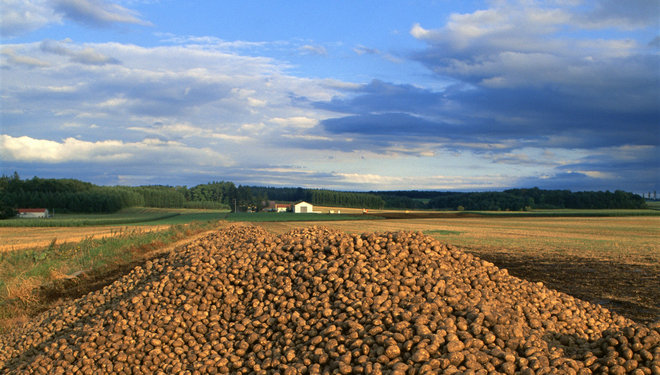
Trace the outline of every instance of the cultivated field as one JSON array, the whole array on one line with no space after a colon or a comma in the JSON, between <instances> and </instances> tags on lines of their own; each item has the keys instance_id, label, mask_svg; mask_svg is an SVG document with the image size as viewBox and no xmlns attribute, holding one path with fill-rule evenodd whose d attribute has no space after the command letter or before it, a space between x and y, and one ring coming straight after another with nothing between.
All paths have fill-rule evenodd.
<instances>
[{"instance_id":1,"label":"cultivated field","mask_svg":"<svg viewBox=\"0 0 660 375\"><path fill-rule=\"evenodd\" d=\"M444 243L459 247L510 271L513 275L533 281L541 281L550 287L589 301L595 302L639 321L651 321L660 320L660 232L660 217L456 217L446 218L375 220L371 221L342 221L322 223L323 226L335 228L351 233L395 231L419 231L432 236ZM314 222L304 223L258 223L270 232L279 234L303 226L320 225Z\"/></svg>"}]
</instances>

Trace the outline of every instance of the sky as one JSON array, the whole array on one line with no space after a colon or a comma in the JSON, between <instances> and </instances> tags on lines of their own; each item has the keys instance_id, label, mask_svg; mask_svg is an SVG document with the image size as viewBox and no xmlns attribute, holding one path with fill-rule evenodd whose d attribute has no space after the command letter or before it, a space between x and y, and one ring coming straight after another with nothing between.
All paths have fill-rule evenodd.
<instances>
[{"instance_id":1,"label":"sky","mask_svg":"<svg viewBox=\"0 0 660 375\"><path fill-rule=\"evenodd\" d=\"M652 0L506 0L484 1L414 0L315 1L197 0L0 0L0 172L7 176L17 171L22 178L74 178L102 185L194 185L220 180L245 185L306 187L358 191L383 190L431 190L480 191L524 187L552 189L654 192L660 183L660 1Z\"/></svg>"}]
</instances>

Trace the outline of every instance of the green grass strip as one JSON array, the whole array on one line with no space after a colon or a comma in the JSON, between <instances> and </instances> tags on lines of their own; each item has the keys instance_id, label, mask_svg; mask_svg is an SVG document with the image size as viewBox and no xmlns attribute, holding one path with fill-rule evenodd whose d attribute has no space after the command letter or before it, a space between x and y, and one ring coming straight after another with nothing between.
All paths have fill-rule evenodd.
<instances>
[{"instance_id":1,"label":"green grass strip","mask_svg":"<svg viewBox=\"0 0 660 375\"><path fill-rule=\"evenodd\" d=\"M96 217L89 215L89 217L73 218L54 218L44 219L40 218L32 219L20 219L16 218L7 220L0 221L0 227L74 227L93 226L116 225L123 225L143 223L150 223L167 219L182 215L178 213L166 213L168 214L150 215L140 215L132 217L111 217L108 215L100 215Z\"/></svg>"},{"instance_id":2,"label":"green grass strip","mask_svg":"<svg viewBox=\"0 0 660 375\"><path fill-rule=\"evenodd\" d=\"M258 222L279 222L302 221L330 221L353 220L369 220L380 219L379 217L363 215L337 214L326 214L304 213L278 213L260 212L258 213L234 213L226 214L225 220L234 222L235 221Z\"/></svg>"},{"instance_id":3,"label":"green grass strip","mask_svg":"<svg viewBox=\"0 0 660 375\"><path fill-rule=\"evenodd\" d=\"M458 235L462 233L458 231L444 230L427 230L422 232L424 233L422 234L431 235Z\"/></svg>"}]
</instances>

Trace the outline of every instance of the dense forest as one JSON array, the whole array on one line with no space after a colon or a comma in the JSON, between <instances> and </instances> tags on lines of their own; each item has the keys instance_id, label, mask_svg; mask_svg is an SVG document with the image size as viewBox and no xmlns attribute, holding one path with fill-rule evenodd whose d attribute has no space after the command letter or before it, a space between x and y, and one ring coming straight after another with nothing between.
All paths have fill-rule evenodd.
<instances>
[{"instance_id":1,"label":"dense forest","mask_svg":"<svg viewBox=\"0 0 660 375\"><path fill-rule=\"evenodd\" d=\"M243 211L258 211L267 206L269 201L287 202L306 201L315 205L366 208L461 210L518 210L563 208L582 209L615 209L619 208L636 209L646 207L644 199L638 195L621 191L609 192L572 192L568 190L514 189L497 192L471 192L465 193L451 192L417 191L346 192L320 189L264 187L235 185L231 182L217 181L192 187L151 185L134 187L124 186L100 186L73 179L45 179L36 177L23 180L16 173L12 176L0 176L0 218L13 217L17 208L51 208L61 212L104 213L115 212L123 208L133 207L188 208L224 209Z\"/></svg>"}]
</instances>

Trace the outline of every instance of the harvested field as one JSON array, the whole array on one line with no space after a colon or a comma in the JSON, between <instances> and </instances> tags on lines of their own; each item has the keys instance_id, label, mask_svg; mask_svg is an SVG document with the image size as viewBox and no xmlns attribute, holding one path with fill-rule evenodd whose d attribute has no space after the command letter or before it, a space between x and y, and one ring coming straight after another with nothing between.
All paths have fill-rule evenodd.
<instances>
[{"instance_id":1,"label":"harvested field","mask_svg":"<svg viewBox=\"0 0 660 375\"><path fill-rule=\"evenodd\" d=\"M96 227L0 227L0 252L23 249L43 247L47 246L55 240L57 243L74 242L78 242L86 238L97 238L117 236L123 233L137 231L145 232L164 229L169 227L169 225L164 225L146 226L136 227L104 226Z\"/></svg>"},{"instance_id":2,"label":"harvested field","mask_svg":"<svg viewBox=\"0 0 660 375\"><path fill-rule=\"evenodd\" d=\"M506 270L419 233L348 234L328 228L299 229L277 236L255 226L232 226L140 266L107 287L41 315L31 323L0 338L0 372L5 373L199 373L311 374L352 373L387 374L459 373L528 374L647 374L660 372L660 324L642 325L596 305L509 275Z\"/></svg>"},{"instance_id":3,"label":"harvested field","mask_svg":"<svg viewBox=\"0 0 660 375\"><path fill-rule=\"evenodd\" d=\"M328 222L323 225L352 233L358 233L376 231L420 231L430 234L443 242L469 249L482 249L489 252L517 252L533 256L543 252L559 256L578 256L634 264L660 263L660 217L557 218L453 217L451 218L430 218L387 220L346 221ZM297 227L317 225L313 222L279 222L258 224L274 233L283 233Z\"/></svg>"},{"instance_id":4,"label":"harvested field","mask_svg":"<svg viewBox=\"0 0 660 375\"><path fill-rule=\"evenodd\" d=\"M600 304L638 322L652 322L660 319L660 217L558 218L476 218L448 218L331 222L324 225L353 233L369 231L421 231L445 243L459 247L465 251L509 270L513 275L532 281L540 281L552 288L591 302ZM299 226L309 226L315 223L259 223L272 233L283 233Z\"/></svg>"}]
</instances>

